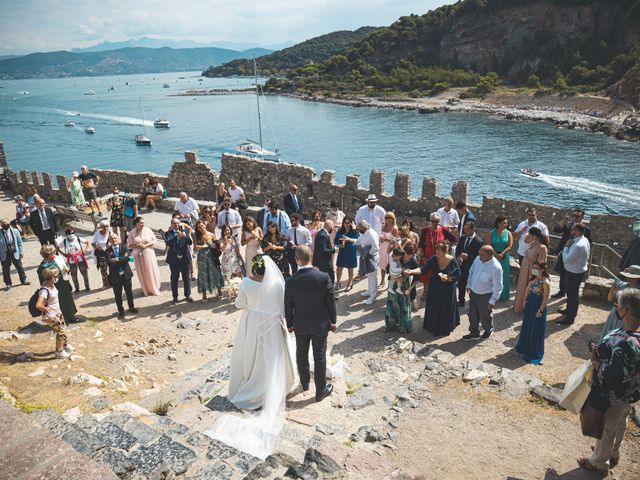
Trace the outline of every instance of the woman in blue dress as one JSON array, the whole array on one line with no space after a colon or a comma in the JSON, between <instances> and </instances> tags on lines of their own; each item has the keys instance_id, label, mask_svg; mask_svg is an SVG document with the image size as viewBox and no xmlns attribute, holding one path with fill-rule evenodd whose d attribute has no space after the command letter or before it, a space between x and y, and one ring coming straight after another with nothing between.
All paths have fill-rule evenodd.
<instances>
[{"instance_id":1,"label":"woman in blue dress","mask_svg":"<svg viewBox=\"0 0 640 480\"><path fill-rule=\"evenodd\" d=\"M450 244L447 240L436 243L436 254L430 257L420 269L406 270L405 273L411 275L419 273L422 275L431 274L426 304L423 328L435 336L448 336L460 322L457 298L457 282L461 274L460 266L454 257L448 254Z\"/></svg>"},{"instance_id":2,"label":"woman in blue dress","mask_svg":"<svg viewBox=\"0 0 640 480\"><path fill-rule=\"evenodd\" d=\"M341 288L341 280L343 268L347 268L348 272L348 282L344 292L350 291L353 286L354 270L357 266L357 255L355 243L340 241L344 237L356 240L359 235L356 229L352 218L346 215L342 222L342 226L338 230L335 236L334 245L339 248L339 252L337 256L336 263L337 268L336 275L336 290Z\"/></svg>"},{"instance_id":3,"label":"woman in blue dress","mask_svg":"<svg viewBox=\"0 0 640 480\"><path fill-rule=\"evenodd\" d=\"M547 316L547 305L550 293L550 285L549 276L546 263L535 262L532 267L532 276L527 287L528 295L526 301L523 321L522 326L516 347L516 351L522 354L524 360L529 363L539 365L544 355L544 344L546 332Z\"/></svg>"}]
</instances>

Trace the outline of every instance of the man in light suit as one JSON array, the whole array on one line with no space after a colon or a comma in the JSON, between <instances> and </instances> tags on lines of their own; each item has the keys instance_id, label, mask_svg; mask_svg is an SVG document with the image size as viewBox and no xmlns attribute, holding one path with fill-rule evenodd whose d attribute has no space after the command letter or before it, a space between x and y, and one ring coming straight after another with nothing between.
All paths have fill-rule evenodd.
<instances>
[{"instance_id":1,"label":"man in light suit","mask_svg":"<svg viewBox=\"0 0 640 480\"><path fill-rule=\"evenodd\" d=\"M31 284L27 280L21 261L23 257L23 244L19 230L10 226L10 221L3 218L0 222L0 261L2 268L3 280L5 284L5 291L11 290L12 284L10 273L11 264L13 264L18 273L21 284L26 285Z\"/></svg>"},{"instance_id":2,"label":"man in light suit","mask_svg":"<svg viewBox=\"0 0 640 480\"><path fill-rule=\"evenodd\" d=\"M301 196L298 193L298 188L295 184L291 184L290 189L288 194L283 197L285 212L290 216L295 213L302 215L304 219L304 208Z\"/></svg>"},{"instance_id":3,"label":"man in light suit","mask_svg":"<svg viewBox=\"0 0 640 480\"><path fill-rule=\"evenodd\" d=\"M46 206L45 201L39 197L36 201L36 209L30 214L30 227L39 240L41 245L50 244L55 246L55 239L57 235L57 227L52 209Z\"/></svg>"},{"instance_id":4,"label":"man in light suit","mask_svg":"<svg viewBox=\"0 0 640 480\"><path fill-rule=\"evenodd\" d=\"M313 259L312 263L314 267L317 267L319 271L327 273L333 284L335 281L335 274L333 260L334 253L336 252L336 248L331 243L330 235L333 229L333 224L331 220L326 220L322 229L317 232L314 242Z\"/></svg>"},{"instance_id":5,"label":"man in light suit","mask_svg":"<svg viewBox=\"0 0 640 480\"><path fill-rule=\"evenodd\" d=\"M316 401L320 401L331 394L334 386L326 383L326 359L327 337L329 331L336 332L337 314L333 284L328 275L313 268L311 264L311 249L306 246L297 246L296 251L296 260L299 266L297 273L287 279L285 285L285 316L289 333L296 333L296 357L301 386L304 391L309 390L310 374L308 356L310 342L313 346L315 395Z\"/></svg>"}]
</instances>

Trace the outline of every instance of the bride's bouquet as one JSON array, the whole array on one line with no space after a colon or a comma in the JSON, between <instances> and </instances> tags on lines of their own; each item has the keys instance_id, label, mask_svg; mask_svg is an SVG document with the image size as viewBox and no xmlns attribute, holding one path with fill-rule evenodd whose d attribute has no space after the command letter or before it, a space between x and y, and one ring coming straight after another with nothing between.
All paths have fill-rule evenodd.
<instances>
[{"instance_id":1,"label":"bride's bouquet","mask_svg":"<svg viewBox=\"0 0 640 480\"><path fill-rule=\"evenodd\" d=\"M238 277L234 277L230 279L227 291L228 299L230 303L234 303L237 296L242 279Z\"/></svg>"}]
</instances>

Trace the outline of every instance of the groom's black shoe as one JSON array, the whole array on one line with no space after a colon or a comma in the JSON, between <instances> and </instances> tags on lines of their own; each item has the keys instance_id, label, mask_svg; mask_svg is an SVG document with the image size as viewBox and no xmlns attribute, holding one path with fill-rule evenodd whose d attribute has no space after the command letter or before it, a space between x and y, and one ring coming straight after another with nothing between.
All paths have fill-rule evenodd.
<instances>
[{"instance_id":1,"label":"groom's black shoe","mask_svg":"<svg viewBox=\"0 0 640 480\"><path fill-rule=\"evenodd\" d=\"M302 391L305 392L309 390L309 385L307 384L308 385L303 385L301 384Z\"/></svg>"},{"instance_id":2,"label":"groom's black shoe","mask_svg":"<svg viewBox=\"0 0 640 480\"><path fill-rule=\"evenodd\" d=\"M316 394L316 402L320 402L321 401L325 398L331 395L331 394L333 390L333 385L331 384L327 384L323 390Z\"/></svg>"}]
</instances>

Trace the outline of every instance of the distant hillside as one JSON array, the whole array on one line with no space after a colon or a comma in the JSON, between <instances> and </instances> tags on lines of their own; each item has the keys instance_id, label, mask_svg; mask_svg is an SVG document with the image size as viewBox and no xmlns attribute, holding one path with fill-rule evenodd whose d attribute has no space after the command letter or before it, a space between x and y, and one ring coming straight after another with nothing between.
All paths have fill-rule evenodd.
<instances>
[{"instance_id":1,"label":"distant hillside","mask_svg":"<svg viewBox=\"0 0 640 480\"><path fill-rule=\"evenodd\" d=\"M259 74L264 75L275 75L282 74L290 69L299 67L307 64L320 62L335 54L343 51L369 35L381 29L380 27L362 27L354 31L338 31L313 38L263 57L259 60ZM253 75L253 63L249 60L233 60L221 66L213 66L203 72L203 76L214 77L223 77L235 75Z\"/></svg>"},{"instance_id":2,"label":"distant hillside","mask_svg":"<svg viewBox=\"0 0 640 480\"><path fill-rule=\"evenodd\" d=\"M272 51L291 46L292 42L276 46L264 45L260 45L250 42L233 42L219 41L203 43L189 40L177 40L157 38L141 37L140 38L114 42L105 41L88 47L71 49L71 53L79 53L105 51L132 47L159 48L167 47L175 49L192 48L219 48L240 51L258 48L262 48Z\"/></svg>"},{"instance_id":3,"label":"distant hillside","mask_svg":"<svg viewBox=\"0 0 640 480\"><path fill-rule=\"evenodd\" d=\"M0 79L11 79L48 77L92 76L179 71L200 70L211 64L221 64L237 58L250 58L254 54L260 56L270 53L270 50L258 49L245 50L241 52L217 48L200 48L178 49L164 48L154 49L137 47L98 52L76 53L65 51L42 53L36 53L15 58L0 60Z\"/></svg>"},{"instance_id":4,"label":"distant hillside","mask_svg":"<svg viewBox=\"0 0 640 480\"><path fill-rule=\"evenodd\" d=\"M420 16L414 15L402 17L389 27L372 34L341 54L335 55L318 65L309 65L290 73L291 83L282 80L270 82L276 88L346 93L373 91L380 92L428 94L446 90L453 86L473 86L475 94L484 95L502 82L565 93L605 88L617 82L640 58L640 49L634 47L640 43L640 0L463 0L452 5L444 6Z\"/></svg>"}]
</instances>

